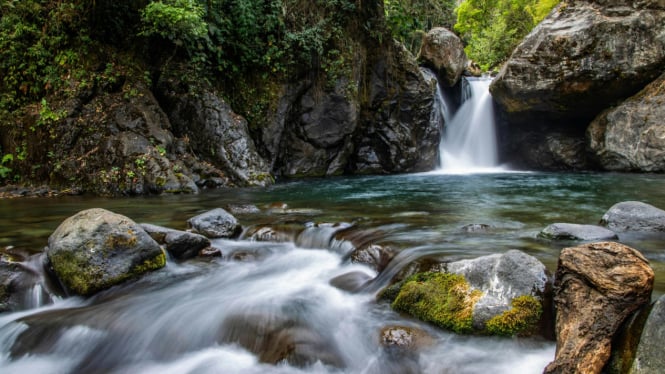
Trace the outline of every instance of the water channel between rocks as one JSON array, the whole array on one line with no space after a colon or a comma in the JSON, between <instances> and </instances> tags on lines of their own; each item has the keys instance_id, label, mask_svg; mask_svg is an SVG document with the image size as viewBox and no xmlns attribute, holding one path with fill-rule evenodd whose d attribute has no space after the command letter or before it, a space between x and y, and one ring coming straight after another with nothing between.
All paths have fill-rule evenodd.
<instances>
[{"instance_id":1,"label":"water channel between rocks","mask_svg":"<svg viewBox=\"0 0 665 374\"><path fill-rule=\"evenodd\" d=\"M331 286L330 279L356 270L374 278L378 273L365 266L346 262L344 245L328 241L322 230L294 241L260 242L245 240L215 240L225 256L211 260L169 261L166 267L141 280L110 289L88 299L74 298L49 300L49 296L35 295L34 308L22 312L0 314L0 373L259 373L336 372L349 373L539 373L554 356L554 342L531 338L495 338L455 335L402 316L390 310L388 303L376 302L374 292L347 293ZM12 246L14 250L38 253L43 249L51 232L66 218L85 208L102 207L140 221L184 230L188 218L205 211L230 204L255 204L262 212L236 215L246 229L262 225L300 232L313 223L348 223L369 241L399 250L398 259L433 256L450 261L519 249L539 259L553 272L560 250L577 242L555 242L537 238L538 231L555 222L595 224L614 203L636 199L665 209L665 175L517 173L455 175L430 173L407 175L303 180L278 184L272 187L209 191L200 194L112 199L85 197L0 200L0 247ZM620 234L620 241L643 252L656 272L655 296L665 293L665 236L659 235ZM380 329L394 325L418 327L430 335L433 340L414 352L385 349L380 344ZM321 362L270 365L271 349L287 349L279 345L307 344ZM469 224L488 224L488 230L468 233L461 228ZM261 354L251 353L247 346L271 345L270 338L278 348L263 347ZM267 209L275 201L289 204L286 209ZM275 331L293 331L291 338L282 338Z\"/></svg>"}]
</instances>

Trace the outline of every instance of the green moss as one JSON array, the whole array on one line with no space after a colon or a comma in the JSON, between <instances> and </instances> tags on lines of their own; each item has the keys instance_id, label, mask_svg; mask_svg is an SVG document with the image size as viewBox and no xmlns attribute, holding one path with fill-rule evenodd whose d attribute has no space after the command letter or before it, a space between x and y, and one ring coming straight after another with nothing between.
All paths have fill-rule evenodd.
<instances>
[{"instance_id":1,"label":"green moss","mask_svg":"<svg viewBox=\"0 0 665 374\"><path fill-rule=\"evenodd\" d=\"M426 272L413 275L406 280L392 304L394 310L407 313L424 321L432 323L443 328L452 330L458 333L472 333L472 314L474 305L482 295L481 291L472 289L463 276L458 274Z\"/></svg>"},{"instance_id":2,"label":"green moss","mask_svg":"<svg viewBox=\"0 0 665 374\"><path fill-rule=\"evenodd\" d=\"M512 308L504 313L489 320L486 324L486 329L489 334L505 336L512 336L529 330L535 327L540 319L543 310L540 301L533 296L529 295L524 295L514 298L511 303Z\"/></svg>"},{"instance_id":3,"label":"green moss","mask_svg":"<svg viewBox=\"0 0 665 374\"><path fill-rule=\"evenodd\" d=\"M160 254L155 257L146 260L142 263L136 266L132 269L131 274L135 275L139 275L146 272L154 270L159 269L165 266L166 262L166 256L163 249Z\"/></svg>"},{"instance_id":4,"label":"green moss","mask_svg":"<svg viewBox=\"0 0 665 374\"><path fill-rule=\"evenodd\" d=\"M56 275L66 288L80 295L88 295L97 291L91 286L95 283L95 279L102 278L101 270L97 267L87 266L84 258L77 256L74 252L66 251L60 251L54 254L49 254L49 259Z\"/></svg>"}]
</instances>

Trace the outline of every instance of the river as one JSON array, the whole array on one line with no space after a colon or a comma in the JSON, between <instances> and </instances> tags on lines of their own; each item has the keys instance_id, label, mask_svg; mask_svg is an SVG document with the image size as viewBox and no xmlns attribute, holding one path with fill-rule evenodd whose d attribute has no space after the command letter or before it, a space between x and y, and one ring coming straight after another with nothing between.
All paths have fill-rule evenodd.
<instances>
[{"instance_id":1,"label":"river","mask_svg":"<svg viewBox=\"0 0 665 374\"><path fill-rule=\"evenodd\" d=\"M361 373L539 373L554 356L554 342L538 338L497 338L455 335L394 313L386 303L376 301L374 288L354 294L330 286L331 278L354 271L373 278L378 274L367 266L346 262L345 247L323 228L307 235L302 234L318 223L342 223L371 238L372 242L396 249L403 257L415 258L425 255L454 260L519 249L538 258L553 273L560 250L576 242L554 242L537 238L538 231L555 222L595 224L614 203L636 199L665 209L665 175L597 173L527 173L507 172L465 175L438 173L301 180L279 183L271 187L205 191L197 195L177 195L110 199L86 196L30 199L0 200L0 247L38 255L47 243L48 236L64 219L85 208L102 207L140 221L184 230L188 218L205 211L230 204L253 204L262 209L261 213L237 215L246 230L262 225L295 233L292 240L261 242L246 240L215 240L225 256L211 260L169 261L166 267L136 282L118 286L87 299L38 294L25 311L0 314L0 372L5 373ZM642 251L656 272L655 297L665 292L665 237L661 235L620 234L620 241ZM433 341L415 353L390 350L379 345L381 328L394 325L416 327L425 331ZM271 365L268 344L276 339L319 360L308 361L306 357ZM468 233L461 228L469 224L486 224L489 230ZM279 331L297 331L296 338L280 338ZM269 209L276 203L288 204L287 209Z\"/></svg>"}]
</instances>

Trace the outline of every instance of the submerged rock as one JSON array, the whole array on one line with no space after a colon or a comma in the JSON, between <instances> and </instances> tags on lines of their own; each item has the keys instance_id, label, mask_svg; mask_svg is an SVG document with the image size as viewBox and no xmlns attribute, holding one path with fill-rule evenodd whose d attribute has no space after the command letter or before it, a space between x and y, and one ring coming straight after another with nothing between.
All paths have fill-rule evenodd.
<instances>
[{"instance_id":1,"label":"submerged rock","mask_svg":"<svg viewBox=\"0 0 665 374\"><path fill-rule=\"evenodd\" d=\"M277 364L281 362L287 362L292 365L302 367L314 364L318 361L331 366L341 368L345 366L341 354L332 340L313 328L309 327L285 317L270 314L250 313L252 314L234 315L226 319L220 330L220 343L235 343L256 354L260 362L272 364Z\"/></svg>"},{"instance_id":2,"label":"submerged rock","mask_svg":"<svg viewBox=\"0 0 665 374\"><path fill-rule=\"evenodd\" d=\"M390 348L396 348L402 350L416 351L434 344L434 338L424 331L418 328L403 326L388 326L383 328L380 333L380 344L385 347Z\"/></svg>"},{"instance_id":3,"label":"submerged rock","mask_svg":"<svg viewBox=\"0 0 665 374\"><path fill-rule=\"evenodd\" d=\"M605 213L601 219L601 224L615 231L633 231L656 232L661 232L665 231L665 211L648 204L637 201L628 201L615 204Z\"/></svg>"},{"instance_id":4,"label":"submerged rock","mask_svg":"<svg viewBox=\"0 0 665 374\"><path fill-rule=\"evenodd\" d=\"M158 243L149 236L142 227L127 217L102 209L97 208L82 211L62 222L49 238L46 250L47 265L67 292L87 296L145 273L163 267L166 261L165 255Z\"/></svg>"},{"instance_id":5,"label":"submerged rock","mask_svg":"<svg viewBox=\"0 0 665 374\"><path fill-rule=\"evenodd\" d=\"M236 218L225 210L221 208L217 208L191 218L187 222L190 227L197 232L210 238L233 238L240 234L242 228Z\"/></svg>"},{"instance_id":6,"label":"submerged rock","mask_svg":"<svg viewBox=\"0 0 665 374\"><path fill-rule=\"evenodd\" d=\"M548 226L539 233L539 236L544 238L556 240L602 240L619 239L616 233L603 227L594 225L587 225L564 223L556 223Z\"/></svg>"},{"instance_id":7,"label":"submerged rock","mask_svg":"<svg viewBox=\"0 0 665 374\"><path fill-rule=\"evenodd\" d=\"M141 224L142 228L156 241L160 244L165 245L165 249L174 257L182 260L194 257L202 250L210 247L211 243L209 239L202 235L158 226L149 224Z\"/></svg>"},{"instance_id":8,"label":"submerged rock","mask_svg":"<svg viewBox=\"0 0 665 374\"><path fill-rule=\"evenodd\" d=\"M371 244L353 251L350 256L351 262L364 264L380 273L385 268L395 255L395 252L392 248L375 244Z\"/></svg>"},{"instance_id":9,"label":"submerged rock","mask_svg":"<svg viewBox=\"0 0 665 374\"><path fill-rule=\"evenodd\" d=\"M547 366L544 373L600 373L609 357L612 338L623 321L632 313L649 302L654 280L654 273L645 258L636 250L621 244L610 242L598 242L565 249L561 252L555 278L554 290L555 294L557 347L555 360Z\"/></svg>"},{"instance_id":10,"label":"submerged rock","mask_svg":"<svg viewBox=\"0 0 665 374\"><path fill-rule=\"evenodd\" d=\"M467 65L467 57L465 53L463 44L459 37L447 29L442 27L435 27L428 31L423 40L418 59L421 63L435 71L440 81L446 86L451 87L455 85L459 80Z\"/></svg>"},{"instance_id":11,"label":"submerged rock","mask_svg":"<svg viewBox=\"0 0 665 374\"><path fill-rule=\"evenodd\" d=\"M626 100L618 106L602 113L592 122L587 131L590 147L601 166L606 170L625 171L661 172L665 171L665 116L665 73L638 94Z\"/></svg>"},{"instance_id":12,"label":"submerged rock","mask_svg":"<svg viewBox=\"0 0 665 374\"><path fill-rule=\"evenodd\" d=\"M40 281L40 275L36 271L25 264L27 258L24 254L13 252L11 248L7 249L0 248L0 313L7 312L17 311L28 308L40 307L42 305L26 305L26 298L32 293L34 288ZM42 296L47 296L42 290ZM41 291L41 287L37 290Z\"/></svg>"},{"instance_id":13,"label":"submerged rock","mask_svg":"<svg viewBox=\"0 0 665 374\"><path fill-rule=\"evenodd\" d=\"M332 286L345 291L352 292L356 292L361 290L372 278L371 276L361 271L354 271L337 276L330 280L330 283Z\"/></svg>"},{"instance_id":14,"label":"submerged rock","mask_svg":"<svg viewBox=\"0 0 665 374\"><path fill-rule=\"evenodd\" d=\"M491 226L487 224L479 224L475 223L477 224L468 224L460 228L461 231L467 233L485 233L491 230Z\"/></svg>"}]
</instances>

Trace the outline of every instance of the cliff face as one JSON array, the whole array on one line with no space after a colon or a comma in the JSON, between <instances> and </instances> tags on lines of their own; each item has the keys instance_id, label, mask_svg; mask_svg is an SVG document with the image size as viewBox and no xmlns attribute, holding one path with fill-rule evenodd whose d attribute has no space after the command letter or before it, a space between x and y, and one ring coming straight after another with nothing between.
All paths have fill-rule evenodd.
<instances>
[{"instance_id":1,"label":"cliff face","mask_svg":"<svg viewBox=\"0 0 665 374\"><path fill-rule=\"evenodd\" d=\"M433 99L432 90L421 75L414 57L401 46L392 41L383 24L383 2L362 2L344 28L343 46L331 46L343 52L337 60L341 65L341 73L332 78L324 66L315 66L311 72L294 81L281 85L279 91L265 116L267 124L258 129L258 143L264 157L271 160L272 170L276 175L288 177L337 175L345 173L380 174L431 170L436 163L439 129L429 122ZM363 26L371 23L375 29L369 30Z\"/></svg>"},{"instance_id":2,"label":"cliff face","mask_svg":"<svg viewBox=\"0 0 665 374\"><path fill-rule=\"evenodd\" d=\"M314 7L303 1L308 17L324 25L335 25L334 35L311 60L311 66L288 66L289 71L264 75L258 80L248 79L236 85L214 76L208 76L180 54L161 52L154 46L143 47L100 39L101 48L88 51L85 58L99 63L100 69L90 85L72 81L71 90L50 92L45 99L48 105L33 103L2 115L0 155L9 154L3 165L6 176L0 176L0 183L46 184L56 188L75 188L99 194L136 194L174 192L195 192L202 188L269 184L277 177L323 176L353 173L396 173L429 170L435 166L440 130L429 122L433 96L431 88L422 77L413 56L393 41L384 23L383 2L356 2L351 7L344 3L344 18L341 22L332 5ZM230 105L238 95L246 98L235 112ZM251 97L254 91L271 91L267 97ZM238 112L246 113L251 122L246 121ZM333 23L328 17L338 17Z\"/></svg>"},{"instance_id":3,"label":"cliff face","mask_svg":"<svg viewBox=\"0 0 665 374\"><path fill-rule=\"evenodd\" d=\"M514 52L493 83L491 92L504 114L504 148L531 167L584 169L597 167L585 136L585 130L593 118L602 111L635 94L659 76L665 69L665 4L661 1L590 1L578 0L564 2L527 36ZM604 162L599 166L613 170L618 168ZM650 170L636 166L633 170Z\"/></svg>"}]
</instances>

